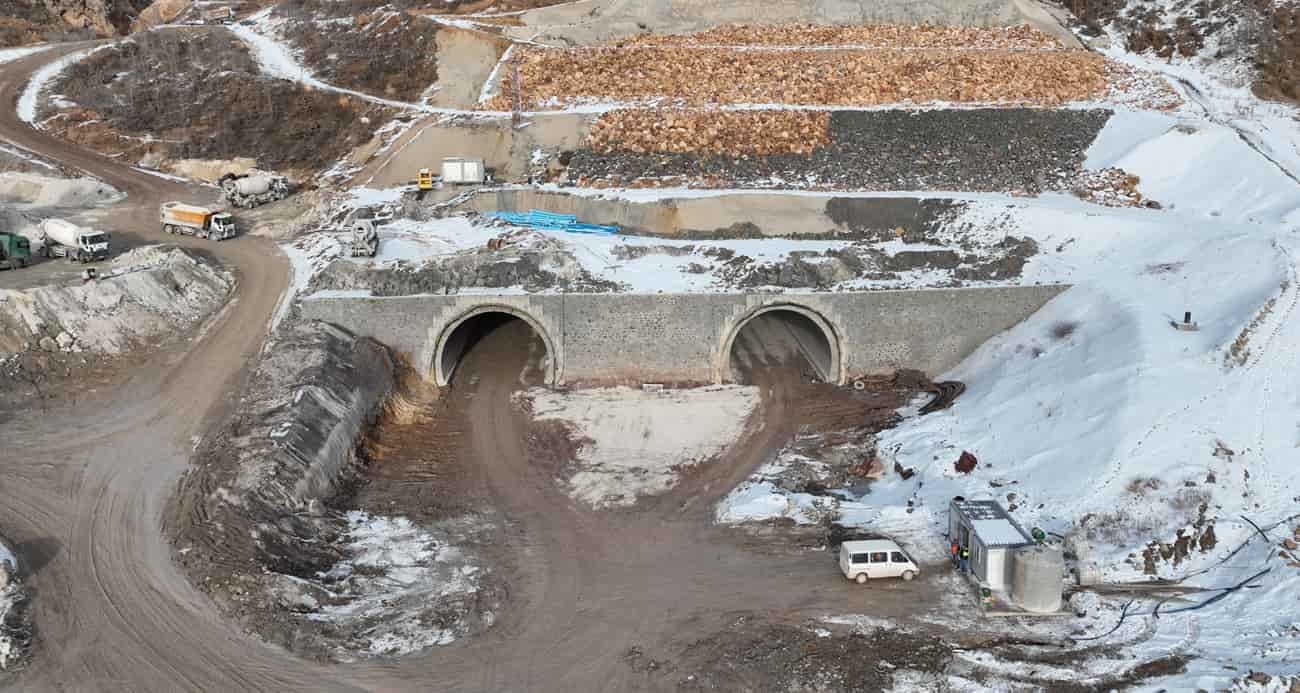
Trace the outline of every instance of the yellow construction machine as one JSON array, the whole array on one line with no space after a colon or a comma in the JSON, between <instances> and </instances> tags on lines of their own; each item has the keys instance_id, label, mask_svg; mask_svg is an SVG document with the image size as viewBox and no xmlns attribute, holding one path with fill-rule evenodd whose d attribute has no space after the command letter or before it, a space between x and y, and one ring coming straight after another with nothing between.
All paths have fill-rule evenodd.
<instances>
[{"instance_id":1,"label":"yellow construction machine","mask_svg":"<svg viewBox=\"0 0 1300 693\"><path fill-rule=\"evenodd\" d=\"M417 189L421 191L428 191L434 189L434 178L431 169L427 168L422 168L418 171L417 178Z\"/></svg>"}]
</instances>

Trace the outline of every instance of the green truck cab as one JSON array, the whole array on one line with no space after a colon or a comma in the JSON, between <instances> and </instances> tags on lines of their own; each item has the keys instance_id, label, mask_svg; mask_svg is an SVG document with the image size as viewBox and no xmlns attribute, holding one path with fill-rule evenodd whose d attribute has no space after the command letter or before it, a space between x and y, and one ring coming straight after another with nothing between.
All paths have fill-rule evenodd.
<instances>
[{"instance_id":1,"label":"green truck cab","mask_svg":"<svg viewBox=\"0 0 1300 693\"><path fill-rule=\"evenodd\" d=\"M0 232L0 269L16 269L26 267L31 261L30 242L28 238L22 235L4 232Z\"/></svg>"}]
</instances>

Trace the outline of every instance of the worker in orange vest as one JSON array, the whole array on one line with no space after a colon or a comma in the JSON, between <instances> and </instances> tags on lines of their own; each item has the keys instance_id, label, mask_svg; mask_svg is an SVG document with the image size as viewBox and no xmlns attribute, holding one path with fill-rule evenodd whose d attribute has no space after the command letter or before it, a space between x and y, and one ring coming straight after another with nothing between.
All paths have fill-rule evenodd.
<instances>
[{"instance_id":1,"label":"worker in orange vest","mask_svg":"<svg viewBox=\"0 0 1300 693\"><path fill-rule=\"evenodd\" d=\"M956 540L952 540L950 546L950 558L954 565L957 565L958 561L959 544Z\"/></svg>"}]
</instances>

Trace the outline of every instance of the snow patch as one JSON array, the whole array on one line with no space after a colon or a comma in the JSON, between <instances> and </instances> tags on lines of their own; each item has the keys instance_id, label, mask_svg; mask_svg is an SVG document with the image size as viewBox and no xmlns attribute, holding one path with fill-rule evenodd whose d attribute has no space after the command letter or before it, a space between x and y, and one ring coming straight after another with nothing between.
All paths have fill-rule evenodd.
<instances>
[{"instance_id":1,"label":"snow patch","mask_svg":"<svg viewBox=\"0 0 1300 693\"><path fill-rule=\"evenodd\" d=\"M347 558L317 576L320 585L330 592L329 603L307 615L309 619L355 629L365 643L363 652L372 656L399 656L455 641L468 628L462 619L443 618L449 607L475 600L483 570L475 559L404 517L377 516L361 511L350 511L344 549Z\"/></svg>"},{"instance_id":2,"label":"snow patch","mask_svg":"<svg viewBox=\"0 0 1300 693\"><path fill-rule=\"evenodd\" d=\"M32 77L17 101L17 113L20 119L40 129L40 125L36 123L39 107L40 96L50 83L60 75L66 68L96 52L112 47L112 43L70 53L41 67Z\"/></svg>"},{"instance_id":3,"label":"snow patch","mask_svg":"<svg viewBox=\"0 0 1300 693\"><path fill-rule=\"evenodd\" d=\"M534 422L561 421L572 427L572 437L581 443L573 473L566 479L572 497L597 509L633 505L639 497L664 493L674 486L682 472L693 466L710 462L738 438L759 401L758 388L746 386L716 386L704 388L650 392L623 387L560 392L533 388L522 395L530 404Z\"/></svg>"}]
</instances>

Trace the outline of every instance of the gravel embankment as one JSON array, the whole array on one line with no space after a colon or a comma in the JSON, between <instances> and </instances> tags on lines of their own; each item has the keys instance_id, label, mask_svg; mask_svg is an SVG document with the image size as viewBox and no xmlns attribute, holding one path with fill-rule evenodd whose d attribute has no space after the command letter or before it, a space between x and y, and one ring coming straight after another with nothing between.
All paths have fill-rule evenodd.
<instances>
[{"instance_id":1,"label":"gravel embankment","mask_svg":"<svg viewBox=\"0 0 1300 693\"><path fill-rule=\"evenodd\" d=\"M528 108L588 102L643 103L654 101L685 105L764 104L840 106L945 103L1057 106L1063 103L1099 99L1107 94L1106 58L1086 51L978 51L954 49L753 50L742 48L631 47L627 48L526 48L518 51L521 98ZM509 109L510 97L501 94L486 105L490 109Z\"/></svg>"},{"instance_id":2,"label":"gravel embankment","mask_svg":"<svg viewBox=\"0 0 1300 693\"><path fill-rule=\"evenodd\" d=\"M589 149L577 150L569 165L568 178L581 184L684 183L709 186L792 187L855 190L1034 191L1067 187L1081 166L1085 152L1112 114L1103 110L977 109L969 110L835 112L830 119L831 144L811 154L777 154L766 156L737 156L671 152L641 154L629 152L597 153Z\"/></svg>"}]
</instances>

